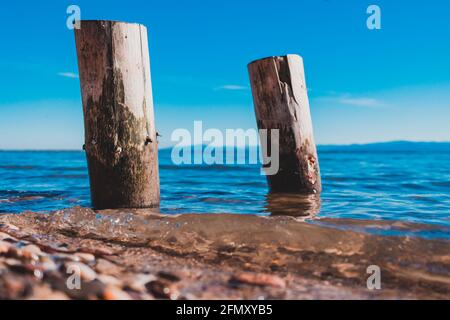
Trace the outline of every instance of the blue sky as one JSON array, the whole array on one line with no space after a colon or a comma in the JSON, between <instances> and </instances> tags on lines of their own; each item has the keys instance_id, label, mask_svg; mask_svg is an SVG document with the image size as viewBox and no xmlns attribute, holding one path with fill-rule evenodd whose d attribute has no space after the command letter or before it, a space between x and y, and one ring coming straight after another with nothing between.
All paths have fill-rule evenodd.
<instances>
[{"instance_id":1,"label":"blue sky","mask_svg":"<svg viewBox=\"0 0 450 320\"><path fill-rule=\"evenodd\" d=\"M396 140L450 141L450 2L442 0L417 1L313 0L257 1L196 1L60 1L22 1L2 3L0 66L0 149L79 149L83 143L83 120L73 31L66 29L66 8L71 4L80 5L82 19L107 19L141 23L148 26L155 111L158 131L163 134L161 146L169 145L170 134L174 128L193 129L193 120L202 120L204 128L256 128L246 64L250 61L267 56L294 53L303 55L316 139L318 144L341 144ZM382 30L369 30L366 26L366 9L371 3L381 7Z\"/></svg>"}]
</instances>

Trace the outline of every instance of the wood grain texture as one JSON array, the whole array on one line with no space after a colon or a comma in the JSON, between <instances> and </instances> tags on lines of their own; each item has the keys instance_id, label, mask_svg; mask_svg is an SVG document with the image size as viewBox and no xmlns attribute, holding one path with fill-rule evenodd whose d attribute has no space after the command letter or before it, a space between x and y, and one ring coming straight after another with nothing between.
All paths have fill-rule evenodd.
<instances>
[{"instance_id":1,"label":"wood grain texture","mask_svg":"<svg viewBox=\"0 0 450 320\"><path fill-rule=\"evenodd\" d=\"M321 193L321 188L319 163L313 135L313 130L304 72L303 61L299 55L289 55L285 56L271 57L252 62L248 66L258 129L279 129L279 169L278 174L267 176L271 192Z\"/></svg>"},{"instance_id":2,"label":"wood grain texture","mask_svg":"<svg viewBox=\"0 0 450 320\"><path fill-rule=\"evenodd\" d=\"M109 21L81 21L81 29L75 29L75 33L84 116L85 136L85 149L87 157L91 189L92 204L96 209L115 208L141 208L158 206L160 198L157 144L154 117L150 72L150 64L146 29L143 25Z\"/></svg>"}]
</instances>

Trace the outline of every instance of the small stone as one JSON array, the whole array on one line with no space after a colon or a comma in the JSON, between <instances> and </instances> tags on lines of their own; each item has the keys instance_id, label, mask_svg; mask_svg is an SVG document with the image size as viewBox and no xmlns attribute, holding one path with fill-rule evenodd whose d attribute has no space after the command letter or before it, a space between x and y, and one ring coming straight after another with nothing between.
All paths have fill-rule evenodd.
<instances>
[{"instance_id":1,"label":"small stone","mask_svg":"<svg viewBox=\"0 0 450 320\"><path fill-rule=\"evenodd\" d=\"M150 274L137 274L139 275L132 276L125 280L124 287L125 287L138 292L142 292L146 291L146 284L157 279L156 278L155 276Z\"/></svg>"},{"instance_id":2,"label":"small stone","mask_svg":"<svg viewBox=\"0 0 450 320\"><path fill-rule=\"evenodd\" d=\"M149 293L151 293L155 298L160 299L170 299L174 300L178 298L179 294L175 287L172 286L164 281L155 280L150 282L145 285Z\"/></svg>"},{"instance_id":3,"label":"small stone","mask_svg":"<svg viewBox=\"0 0 450 320\"><path fill-rule=\"evenodd\" d=\"M42 254L42 253L41 249L37 246L32 244L30 244L23 247L22 246L22 251L33 253L38 255Z\"/></svg>"},{"instance_id":4,"label":"small stone","mask_svg":"<svg viewBox=\"0 0 450 320\"><path fill-rule=\"evenodd\" d=\"M131 296L127 293L116 286L109 285L105 287L103 294L103 299L108 300L132 300Z\"/></svg>"},{"instance_id":5,"label":"small stone","mask_svg":"<svg viewBox=\"0 0 450 320\"><path fill-rule=\"evenodd\" d=\"M246 273L241 273L230 278L230 283L233 284L240 283L259 286L268 286L282 288L286 288L286 281L281 278L277 276L273 275L266 274L260 273L252 273L244 272Z\"/></svg>"},{"instance_id":6,"label":"small stone","mask_svg":"<svg viewBox=\"0 0 450 320\"><path fill-rule=\"evenodd\" d=\"M157 274L159 277L172 282L177 282L181 280L182 277L183 279L184 274L181 272L175 273L177 272L161 271Z\"/></svg>"},{"instance_id":7,"label":"small stone","mask_svg":"<svg viewBox=\"0 0 450 320\"><path fill-rule=\"evenodd\" d=\"M27 299L30 300L67 300L70 298L65 294L63 293L58 291L54 291L47 285L34 286L32 295Z\"/></svg>"},{"instance_id":8,"label":"small stone","mask_svg":"<svg viewBox=\"0 0 450 320\"><path fill-rule=\"evenodd\" d=\"M81 259L80 260L86 263L90 263L94 262L96 258L95 257L93 254L89 253L81 252L80 252L73 254L77 257Z\"/></svg>"},{"instance_id":9,"label":"small stone","mask_svg":"<svg viewBox=\"0 0 450 320\"><path fill-rule=\"evenodd\" d=\"M13 225L8 223L4 223L2 227L5 229L8 229L16 231L20 229L19 228Z\"/></svg>"},{"instance_id":10,"label":"small stone","mask_svg":"<svg viewBox=\"0 0 450 320\"><path fill-rule=\"evenodd\" d=\"M95 280L97 276L96 272L86 265L80 262L69 262L65 264L66 270L66 272L73 274L79 274L81 279L88 282Z\"/></svg>"},{"instance_id":11,"label":"small stone","mask_svg":"<svg viewBox=\"0 0 450 320\"><path fill-rule=\"evenodd\" d=\"M3 241L0 240L0 254L4 254L8 253L12 245L10 243Z\"/></svg>"},{"instance_id":12,"label":"small stone","mask_svg":"<svg viewBox=\"0 0 450 320\"><path fill-rule=\"evenodd\" d=\"M32 275L40 280L43 276L43 270L41 266L35 264L27 263L20 263L18 264L10 265L9 269L13 272L20 274L28 274Z\"/></svg>"},{"instance_id":13,"label":"small stone","mask_svg":"<svg viewBox=\"0 0 450 320\"><path fill-rule=\"evenodd\" d=\"M41 256L41 265L45 272L46 271L54 271L57 269L57 265L56 264L51 258L47 256L43 256L42 258Z\"/></svg>"},{"instance_id":14,"label":"small stone","mask_svg":"<svg viewBox=\"0 0 450 320\"><path fill-rule=\"evenodd\" d=\"M11 245L7 253L7 256L18 259L22 258L22 250L19 248L13 245Z\"/></svg>"},{"instance_id":15,"label":"small stone","mask_svg":"<svg viewBox=\"0 0 450 320\"><path fill-rule=\"evenodd\" d=\"M38 259L39 261L39 255L43 254L39 247L31 244L26 246L21 249L21 253L24 258L37 261Z\"/></svg>"},{"instance_id":16,"label":"small stone","mask_svg":"<svg viewBox=\"0 0 450 320\"><path fill-rule=\"evenodd\" d=\"M13 258L8 258L4 260L5 265L7 265L9 267L19 265L22 263L18 260Z\"/></svg>"},{"instance_id":17,"label":"small stone","mask_svg":"<svg viewBox=\"0 0 450 320\"><path fill-rule=\"evenodd\" d=\"M360 275L359 274L357 267L353 264L349 263L335 263L331 265L331 266L335 268L343 275L348 278L356 278Z\"/></svg>"},{"instance_id":18,"label":"small stone","mask_svg":"<svg viewBox=\"0 0 450 320\"><path fill-rule=\"evenodd\" d=\"M97 260L97 262L95 266L96 271L100 273L111 275L115 275L121 272L121 268L119 267L115 264L107 260L101 258Z\"/></svg>"},{"instance_id":19,"label":"small stone","mask_svg":"<svg viewBox=\"0 0 450 320\"><path fill-rule=\"evenodd\" d=\"M65 244L58 244L52 243L48 245L48 249L52 250L53 252L62 253L66 253L70 250L63 245Z\"/></svg>"},{"instance_id":20,"label":"small stone","mask_svg":"<svg viewBox=\"0 0 450 320\"><path fill-rule=\"evenodd\" d=\"M80 262L81 259L78 256L69 254L61 253L59 253L54 256L56 260L63 261L76 262Z\"/></svg>"},{"instance_id":21,"label":"small stone","mask_svg":"<svg viewBox=\"0 0 450 320\"><path fill-rule=\"evenodd\" d=\"M5 275L7 276L2 276L0 279L0 287L4 287L7 294L6 296L10 299L15 299L22 298L30 293L31 289L29 283L22 278L17 277L9 275Z\"/></svg>"},{"instance_id":22,"label":"small stone","mask_svg":"<svg viewBox=\"0 0 450 320\"><path fill-rule=\"evenodd\" d=\"M92 248L94 249L86 248L82 248L81 251L84 252L95 254L97 256L111 256L114 254L110 249L106 248Z\"/></svg>"},{"instance_id":23,"label":"small stone","mask_svg":"<svg viewBox=\"0 0 450 320\"><path fill-rule=\"evenodd\" d=\"M0 233L0 241L5 240L10 240L8 241L14 240L12 241L16 241L18 240L5 233L1 232Z\"/></svg>"},{"instance_id":24,"label":"small stone","mask_svg":"<svg viewBox=\"0 0 450 320\"><path fill-rule=\"evenodd\" d=\"M111 285L120 287L122 283L119 279L110 275L102 274L98 275L97 274L97 279L106 285Z\"/></svg>"}]
</instances>

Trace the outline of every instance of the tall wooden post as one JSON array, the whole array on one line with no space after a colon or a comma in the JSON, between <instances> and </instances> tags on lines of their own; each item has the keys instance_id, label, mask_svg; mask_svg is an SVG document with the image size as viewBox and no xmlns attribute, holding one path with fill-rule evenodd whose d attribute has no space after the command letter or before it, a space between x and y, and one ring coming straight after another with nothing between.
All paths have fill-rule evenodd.
<instances>
[{"instance_id":1,"label":"tall wooden post","mask_svg":"<svg viewBox=\"0 0 450 320\"><path fill-rule=\"evenodd\" d=\"M270 57L252 62L248 66L256 116L259 129L279 129L279 169L276 174L267 176L271 192L294 192L308 194L321 192L321 182L318 157L313 136L313 131L304 73L303 61L301 57L296 55Z\"/></svg>"},{"instance_id":2,"label":"tall wooden post","mask_svg":"<svg viewBox=\"0 0 450 320\"><path fill-rule=\"evenodd\" d=\"M85 126L85 149L87 157L90 181L92 205L95 209L116 208L139 208L159 206L160 195L158 165L158 151L154 119L147 32L145 26L121 22L105 21L81 21L81 29L75 29L75 33Z\"/></svg>"}]
</instances>

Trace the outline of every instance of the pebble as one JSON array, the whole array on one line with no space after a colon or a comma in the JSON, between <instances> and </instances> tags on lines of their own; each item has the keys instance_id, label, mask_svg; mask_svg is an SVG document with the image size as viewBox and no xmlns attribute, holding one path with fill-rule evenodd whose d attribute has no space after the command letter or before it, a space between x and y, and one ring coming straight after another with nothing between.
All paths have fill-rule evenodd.
<instances>
[{"instance_id":1,"label":"pebble","mask_svg":"<svg viewBox=\"0 0 450 320\"><path fill-rule=\"evenodd\" d=\"M251 285L262 286L268 286L282 288L286 288L286 281L281 278L277 276L273 275L266 274L260 273L249 273L245 272L232 276L229 282L233 284L236 283L242 283Z\"/></svg>"},{"instance_id":2,"label":"pebble","mask_svg":"<svg viewBox=\"0 0 450 320\"><path fill-rule=\"evenodd\" d=\"M119 267L115 264L107 260L101 258L97 260L95 267L95 268L97 272L105 274L112 275L120 273L121 269L120 267Z\"/></svg>"},{"instance_id":3,"label":"pebble","mask_svg":"<svg viewBox=\"0 0 450 320\"><path fill-rule=\"evenodd\" d=\"M155 298L160 299L170 299L174 300L178 298L179 294L178 290L174 287L164 281L157 280L149 282L145 285L149 293L151 293Z\"/></svg>"},{"instance_id":4,"label":"pebble","mask_svg":"<svg viewBox=\"0 0 450 320\"><path fill-rule=\"evenodd\" d=\"M118 279L117 278L110 275L102 274L98 275L97 274L97 279L106 285L121 286L122 282Z\"/></svg>"},{"instance_id":5,"label":"pebble","mask_svg":"<svg viewBox=\"0 0 450 320\"><path fill-rule=\"evenodd\" d=\"M346 277L349 278L356 278L360 275L359 274L357 267L353 264L349 263L335 263L331 265L334 269L335 268L342 274Z\"/></svg>"},{"instance_id":6,"label":"pebble","mask_svg":"<svg viewBox=\"0 0 450 320\"><path fill-rule=\"evenodd\" d=\"M8 253L12 245L8 242L2 241L0 239L0 254L4 254Z\"/></svg>"},{"instance_id":7,"label":"pebble","mask_svg":"<svg viewBox=\"0 0 450 320\"><path fill-rule=\"evenodd\" d=\"M22 256L22 250L15 246L10 246L9 251L8 249L7 255L10 257L17 258L21 258Z\"/></svg>"},{"instance_id":8,"label":"pebble","mask_svg":"<svg viewBox=\"0 0 450 320\"><path fill-rule=\"evenodd\" d=\"M159 277L172 282L176 282L180 281L183 276L185 276L184 273L180 272L173 272L165 271L161 271L157 274Z\"/></svg>"},{"instance_id":9,"label":"pebble","mask_svg":"<svg viewBox=\"0 0 450 320\"><path fill-rule=\"evenodd\" d=\"M105 248L96 248L94 251L95 254L98 255L112 255L114 254L112 250Z\"/></svg>"},{"instance_id":10,"label":"pebble","mask_svg":"<svg viewBox=\"0 0 450 320\"><path fill-rule=\"evenodd\" d=\"M20 229L19 228L11 224L7 223L3 223L2 226L3 228L12 230L16 231Z\"/></svg>"},{"instance_id":11,"label":"pebble","mask_svg":"<svg viewBox=\"0 0 450 320\"><path fill-rule=\"evenodd\" d=\"M12 240L16 241L18 240L5 233L1 232L0 233L0 241L3 240Z\"/></svg>"},{"instance_id":12,"label":"pebble","mask_svg":"<svg viewBox=\"0 0 450 320\"><path fill-rule=\"evenodd\" d=\"M14 272L20 274L30 274L34 276L40 280L43 276L43 272L42 267L34 264L28 263L18 263L20 264L15 264L9 265L9 269Z\"/></svg>"},{"instance_id":13,"label":"pebble","mask_svg":"<svg viewBox=\"0 0 450 320\"><path fill-rule=\"evenodd\" d=\"M54 271L57 269L57 265L56 264L50 257L46 256L42 256L41 259L41 264L42 268L46 271Z\"/></svg>"},{"instance_id":14,"label":"pebble","mask_svg":"<svg viewBox=\"0 0 450 320\"><path fill-rule=\"evenodd\" d=\"M33 288L33 292L31 296L26 299L31 300L68 300L69 298L66 294L57 291L53 291L49 286L45 285L37 285Z\"/></svg>"},{"instance_id":15,"label":"pebble","mask_svg":"<svg viewBox=\"0 0 450 320\"><path fill-rule=\"evenodd\" d=\"M28 291L30 291L29 285L23 280L15 277L13 276L7 275L3 277L2 277L4 287L7 289L7 295L10 299L14 299L21 298L26 295Z\"/></svg>"},{"instance_id":16,"label":"pebble","mask_svg":"<svg viewBox=\"0 0 450 320\"><path fill-rule=\"evenodd\" d=\"M38 246L31 244L22 247L22 251L32 253L39 255L43 253L42 252L41 250Z\"/></svg>"},{"instance_id":17,"label":"pebble","mask_svg":"<svg viewBox=\"0 0 450 320\"><path fill-rule=\"evenodd\" d=\"M114 252L108 248L104 247L90 248L92 247L83 247L78 251L81 253L85 253L92 254L95 256L105 256L114 255Z\"/></svg>"},{"instance_id":18,"label":"pebble","mask_svg":"<svg viewBox=\"0 0 450 320\"><path fill-rule=\"evenodd\" d=\"M5 265L10 266L8 267L19 265L21 265L21 262L19 260L12 258L8 258L3 261Z\"/></svg>"},{"instance_id":19,"label":"pebble","mask_svg":"<svg viewBox=\"0 0 450 320\"><path fill-rule=\"evenodd\" d=\"M54 256L56 260L64 261L75 262L79 262L81 261L80 257L76 256L77 255L72 255L63 253L59 253Z\"/></svg>"},{"instance_id":20,"label":"pebble","mask_svg":"<svg viewBox=\"0 0 450 320\"><path fill-rule=\"evenodd\" d=\"M103 299L108 300L132 300L131 296L127 293L116 286L109 285L107 286L106 286L103 292Z\"/></svg>"},{"instance_id":21,"label":"pebble","mask_svg":"<svg viewBox=\"0 0 450 320\"><path fill-rule=\"evenodd\" d=\"M74 254L76 256L82 261L86 263L90 263L94 262L96 258L95 257L93 254L89 253L81 252L79 252Z\"/></svg>"},{"instance_id":22,"label":"pebble","mask_svg":"<svg viewBox=\"0 0 450 320\"><path fill-rule=\"evenodd\" d=\"M147 290L146 288L146 284L157 279L156 278L155 276L150 274L137 274L139 275L131 276L125 280L124 286L129 288L132 290L139 292L143 292Z\"/></svg>"},{"instance_id":23,"label":"pebble","mask_svg":"<svg viewBox=\"0 0 450 320\"><path fill-rule=\"evenodd\" d=\"M39 247L38 247L35 245L29 244L31 245L24 246L21 250L21 255L25 258L31 260L35 260L35 261L39 260L39 256L43 253L42 252Z\"/></svg>"}]
</instances>

